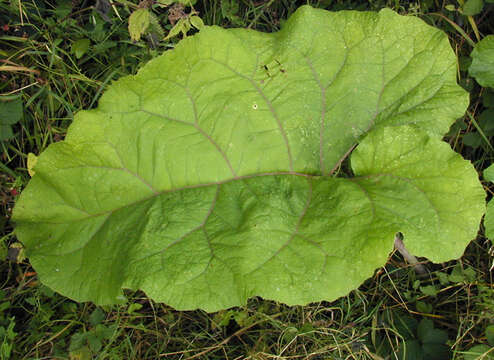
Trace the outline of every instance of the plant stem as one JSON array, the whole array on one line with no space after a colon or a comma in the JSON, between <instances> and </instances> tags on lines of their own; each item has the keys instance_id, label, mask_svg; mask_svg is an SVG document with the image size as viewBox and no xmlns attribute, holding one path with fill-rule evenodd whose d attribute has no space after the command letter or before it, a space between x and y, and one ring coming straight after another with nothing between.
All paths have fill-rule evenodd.
<instances>
[{"instance_id":1,"label":"plant stem","mask_svg":"<svg viewBox=\"0 0 494 360\"><path fill-rule=\"evenodd\" d=\"M401 234L397 234L395 237L394 244L395 249L403 256L405 260L413 266L415 271L418 275L426 275L428 272L426 268L423 264L419 263L418 259L413 255L409 253L405 246L401 237Z\"/></svg>"}]
</instances>

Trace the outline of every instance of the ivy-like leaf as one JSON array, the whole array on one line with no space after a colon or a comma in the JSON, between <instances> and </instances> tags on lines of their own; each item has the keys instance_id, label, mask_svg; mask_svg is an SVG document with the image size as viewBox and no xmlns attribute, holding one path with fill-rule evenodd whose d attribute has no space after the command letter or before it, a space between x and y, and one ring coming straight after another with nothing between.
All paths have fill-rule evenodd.
<instances>
[{"instance_id":1,"label":"ivy-like leaf","mask_svg":"<svg viewBox=\"0 0 494 360\"><path fill-rule=\"evenodd\" d=\"M205 28L142 68L138 75L120 79L105 92L97 109L78 113L64 141L50 145L36 163L35 174L14 208L17 236L25 244L30 260L45 284L74 299L106 304L124 300L121 288L142 289L152 298L180 309L202 308L211 311L242 304L250 297L257 295L291 304L334 299L355 288L386 262L396 232L403 232L407 248L416 255L438 262L461 256L466 244L475 237L485 207L483 189L471 164L452 151L440 138L465 110L469 96L455 83L455 57L445 35L416 18L400 16L389 10L373 13L352 11L332 13L303 6L285 24L280 32L268 34L241 29ZM353 178L333 177L350 153Z\"/></svg>"},{"instance_id":2,"label":"ivy-like leaf","mask_svg":"<svg viewBox=\"0 0 494 360\"><path fill-rule=\"evenodd\" d=\"M132 13L129 18L129 23L128 28L130 36L132 41L136 41L140 40L141 36L146 32L150 24L151 20L151 16L149 10L145 8L139 8Z\"/></svg>"}]
</instances>

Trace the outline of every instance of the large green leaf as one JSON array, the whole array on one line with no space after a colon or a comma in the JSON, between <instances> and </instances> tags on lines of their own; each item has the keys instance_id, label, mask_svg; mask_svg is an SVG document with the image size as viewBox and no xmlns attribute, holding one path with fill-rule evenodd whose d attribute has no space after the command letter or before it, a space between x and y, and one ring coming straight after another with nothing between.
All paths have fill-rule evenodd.
<instances>
[{"instance_id":1,"label":"large green leaf","mask_svg":"<svg viewBox=\"0 0 494 360\"><path fill-rule=\"evenodd\" d=\"M455 58L445 35L416 18L399 16L388 9L379 13L351 12L333 13L302 6L278 33L268 34L246 30L209 27L147 64L137 75L120 79L105 92L97 110L78 112L64 142L53 144L39 157L32 180L22 194L14 210L17 233L43 283L72 298L104 304L123 300L121 288L142 289L152 298L180 309L202 308L211 311L244 303L248 297L257 295L291 304L334 299L352 290L386 262L396 231L403 231L409 251L437 262L459 257L470 240L474 238L485 207L483 191L474 168L439 139L465 110L469 97L455 82ZM335 178L335 172L358 144L351 157L354 178Z\"/></svg>"}]
</instances>

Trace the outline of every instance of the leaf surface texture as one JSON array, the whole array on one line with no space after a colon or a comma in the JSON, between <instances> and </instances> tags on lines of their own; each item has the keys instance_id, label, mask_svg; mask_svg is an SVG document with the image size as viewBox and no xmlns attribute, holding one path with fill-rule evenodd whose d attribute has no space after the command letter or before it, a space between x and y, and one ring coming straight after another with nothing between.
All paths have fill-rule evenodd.
<instances>
[{"instance_id":1,"label":"leaf surface texture","mask_svg":"<svg viewBox=\"0 0 494 360\"><path fill-rule=\"evenodd\" d=\"M202 308L211 311L243 304L254 295L293 304L335 299L355 288L386 262L396 232L402 231L409 251L438 262L460 257L467 243L475 237L484 208L484 193L472 166L440 140L454 120L464 113L469 97L455 82L456 60L445 35L416 18L400 16L386 9L378 13L344 11L333 13L301 6L278 33L268 34L248 30L208 27L144 66L137 75L121 78L104 93L97 109L78 112L64 142L53 144L38 158L34 175L15 208L16 231L43 283L72 298L104 304L123 301L122 288L142 289L153 299L180 309ZM334 177L350 154L352 178Z\"/></svg>"}]
</instances>

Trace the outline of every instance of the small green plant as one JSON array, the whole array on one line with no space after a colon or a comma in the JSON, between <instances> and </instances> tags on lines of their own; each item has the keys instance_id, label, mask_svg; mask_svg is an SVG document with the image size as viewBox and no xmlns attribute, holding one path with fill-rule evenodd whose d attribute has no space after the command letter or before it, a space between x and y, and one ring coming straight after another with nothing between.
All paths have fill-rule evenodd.
<instances>
[{"instance_id":1,"label":"small green plant","mask_svg":"<svg viewBox=\"0 0 494 360\"><path fill-rule=\"evenodd\" d=\"M442 136L467 107L469 95L456 84L456 60L445 34L412 17L404 17L386 9L378 13L345 12L332 13L303 6L286 23L279 33L268 34L239 29L207 28L143 67L136 76L123 78L108 88L96 109L78 113L64 141L53 144L37 159L35 174L15 207L16 233L44 284L72 298L104 304L126 301L121 288L142 289L152 298L180 309L202 308L211 311L238 305L255 295L291 304L335 299L356 288L387 260L396 232L403 232L408 251L436 262L457 258L476 235L485 207L485 195L473 166L441 141Z\"/></svg>"},{"instance_id":2,"label":"small green plant","mask_svg":"<svg viewBox=\"0 0 494 360\"><path fill-rule=\"evenodd\" d=\"M193 7L195 1L187 0L178 1L174 0L161 0L157 2L156 7L169 7L168 14L168 19L172 26L165 38L164 31L157 16L152 11L153 2L145 0L140 2L138 8L131 13L128 22L128 28L132 40L137 41L145 34L156 37L159 39L167 40L181 34L186 37L188 32L193 28L200 30L204 25L203 21L197 14ZM192 7L189 13L185 13L185 6Z\"/></svg>"}]
</instances>

